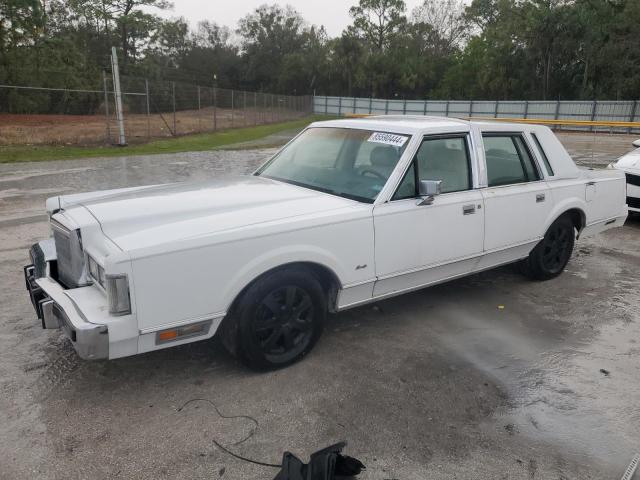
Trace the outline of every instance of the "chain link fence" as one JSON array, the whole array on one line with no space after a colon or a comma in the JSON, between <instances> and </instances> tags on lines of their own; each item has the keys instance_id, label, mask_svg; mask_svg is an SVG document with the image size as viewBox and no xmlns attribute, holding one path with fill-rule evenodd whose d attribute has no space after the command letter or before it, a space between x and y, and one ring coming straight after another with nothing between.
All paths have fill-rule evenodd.
<instances>
[{"instance_id":1,"label":"chain link fence","mask_svg":"<svg viewBox=\"0 0 640 480\"><path fill-rule=\"evenodd\" d=\"M295 96L233 90L188 83L120 76L121 85L125 136L128 143L138 143L154 139L275 123L301 118L312 113L313 101L311 96ZM104 72L95 82L95 88L84 89L66 88L46 88L38 86L0 84L0 145L36 145L40 144L77 145L113 144L118 142L119 128L116 117L116 107L113 79L110 73Z\"/></svg>"}]
</instances>

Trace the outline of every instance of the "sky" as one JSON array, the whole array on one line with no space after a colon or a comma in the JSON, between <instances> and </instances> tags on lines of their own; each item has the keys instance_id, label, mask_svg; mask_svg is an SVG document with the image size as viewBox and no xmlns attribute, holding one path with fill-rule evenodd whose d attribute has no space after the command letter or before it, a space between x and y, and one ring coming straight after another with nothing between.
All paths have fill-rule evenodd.
<instances>
[{"instance_id":1,"label":"sky","mask_svg":"<svg viewBox=\"0 0 640 480\"><path fill-rule=\"evenodd\" d=\"M348 11L351 5L357 4L357 0L289 0L285 1L263 0L173 0L174 6L172 11L161 13L165 17L175 17L184 16L193 27L201 20L209 20L236 29L238 20L257 7L266 3L270 4L278 3L284 6L288 4L300 12L308 23L318 25L324 25L330 37L338 36L347 25L351 23ZM408 14L417 6L423 2L420 0L405 0Z\"/></svg>"}]
</instances>

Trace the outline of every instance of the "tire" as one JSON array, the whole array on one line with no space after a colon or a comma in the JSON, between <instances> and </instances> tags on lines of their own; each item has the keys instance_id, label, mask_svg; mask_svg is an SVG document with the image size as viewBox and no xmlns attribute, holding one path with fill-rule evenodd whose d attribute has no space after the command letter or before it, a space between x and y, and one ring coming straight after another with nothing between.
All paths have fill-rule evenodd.
<instances>
[{"instance_id":1,"label":"tire","mask_svg":"<svg viewBox=\"0 0 640 480\"><path fill-rule=\"evenodd\" d=\"M318 279L308 271L300 268L284 268L264 275L249 286L238 301L223 335L226 348L251 369L262 371L283 368L300 360L312 350L322 333L327 312L326 295Z\"/></svg>"},{"instance_id":2,"label":"tire","mask_svg":"<svg viewBox=\"0 0 640 480\"><path fill-rule=\"evenodd\" d=\"M542 281L552 279L558 276L563 272L571 257L575 242L575 228L571 218L567 215L563 215L554 221L547 231L542 241L533 249L528 258L521 263L522 270L528 276L533 279Z\"/></svg>"}]
</instances>

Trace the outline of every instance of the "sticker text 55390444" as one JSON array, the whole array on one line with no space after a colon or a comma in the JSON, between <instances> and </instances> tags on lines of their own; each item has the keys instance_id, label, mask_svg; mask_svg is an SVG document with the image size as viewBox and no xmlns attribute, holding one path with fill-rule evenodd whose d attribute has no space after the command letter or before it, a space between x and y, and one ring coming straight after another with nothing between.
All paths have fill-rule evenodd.
<instances>
[{"instance_id":1,"label":"sticker text 55390444","mask_svg":"<svg viewBox=\"0 0 640 480\"><path fill-rule=\"evenodd\" d=\"M368 141L371 142L384 144L398 147L402 147L408 139L408 136L387 133L375 132L369 137Z\"/></svg>"}]
</instances>

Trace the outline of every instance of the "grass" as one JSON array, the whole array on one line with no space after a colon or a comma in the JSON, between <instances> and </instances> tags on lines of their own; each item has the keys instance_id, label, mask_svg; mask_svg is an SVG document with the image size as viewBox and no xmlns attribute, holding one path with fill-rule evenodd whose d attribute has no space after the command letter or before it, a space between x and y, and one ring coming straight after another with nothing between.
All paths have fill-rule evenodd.
<instances>
[{"instance_id":1,"label":"grass","mask_svg":"<svg viewBox=\"0 0 640 480\"><path fill-rule=\"evenodd\" d=\"M197 134L173 138L152 141L144 144L140 144L123 147L109 146L94 146L90 147L76 146L41 145L21 146L0 146L0 163L28 162L37 161L103 157L146 155L168 153L176 153L192 151L204 151L218 149L240 143L258 140L284 131L301 129L314 121L325 120L330 117L319 115L313 115L301 119L287 122L244 128L232 129L211 133Z\"/></svg>"}]
</instances>

